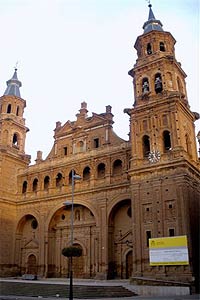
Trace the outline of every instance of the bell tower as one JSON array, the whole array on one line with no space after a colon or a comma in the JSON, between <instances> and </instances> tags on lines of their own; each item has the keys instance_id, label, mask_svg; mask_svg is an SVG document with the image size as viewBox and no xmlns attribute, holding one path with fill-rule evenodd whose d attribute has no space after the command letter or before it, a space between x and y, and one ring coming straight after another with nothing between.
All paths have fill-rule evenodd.
<instances>
[{"instance_id":1,"label":"bell tower","mask_svg":"<svg viewBox=\"0 0 200 300\"><path fill-rule=\"evenodd\" d=\"M23 116L26 105L26 101L21 98L20 91L21 83L17 77L17 71L16 67L14 73L11 79L7 81L7 87L4 94L0 99L0 148L1 166L2 174L7 174L6 178L2 176L2 180L0 182L0 192L4 190L4 191L12 193L12 190L15 194L17 189L16 183L17 173L17 169L27 167L30 161L30 156L25 154L25 144L26 134L29 129L25 125L25 120Z\"/></svg>"},{"instance_id":2,"label":"bell tower","mask_svg":"<svg viewBox=\"0 0 200 300\"><path fill-rule=\"evenodd\" d=\"M188 282L195 278L196 284L199 279L199 271L197 265L199 265L199 230L200 176L200 168L197 151L194 122L199 118L199 114L191 111L187 95L185 79L186 75L175 56L175 40L171 33L163 30L162 22L155 17L150 3L148 20L143 25L143 34L136 39L135 46L137 53L137 59L133 68L128 73L133 78L134 96L134 103L133 108L124 110L130 117L130 139L132 151L129 173L131 181L133 228L133 235L135 239L133 246L133 276L144 276L154 278L159 274L159 278ZM168 237L186 235L188 240L190 261L188 266L149 267L149 238Z\"/></svg>"},{"instance_id":3,"label":"bell tower","mask_svg":"<svg viewBox=\"0 0 200 300\"><path fill-rule=\"evenodd\" d=\"M180 63L175 59L175 50L174 46L176 42L171 33L163 30L161 21L155 18L152 9L151 4L149 4L149 15L148 19L143 26L144 31L142 35L138 37L135 43L135 47L138 57L133 69L128 72L133 78L134 91L135 97L134 108L131 113L132 121L131 123L132 127L132 143L134 147L133 158L134 164L138 164L143 163L143 158L156 159L160 158L161 152L167 160L166 154L174 153L176 157L184 156L190 160L197 161L196 141L194 129L194 121L199 117L197 113L191 112L188 103L185 79L186 75L182 68Z\"/></svg>"},{"instance_id":4,"label":"bell tower","mask_svg":"<svg viewBox=\"0 0 200 300\"><path fill-rule=\"evenodd\" d=\"M10 80L7 81L7 87L5 93L0 99L0 192L1 222L0 231L1 241L3 241L0 251L0 267L2 275L10 269L10 264L13 260L14 255L13 251L14 247L14 240L13 235L16 229L16 216L18 196L19 191L17 181L19 170L26 169L30 162L30 156L25 154L25 140L28 129L25 125L25 120L23 117L24 109L26 106L26 101L21 98L20 91L21 83L17 77L17 69L15 69L13 76Z\"/></svg>"},{"instance_id":5,"label":"bell tower","mask_svg":"<svg viewBox=\"0 0 200 300\"><path fill-rule=\"evenodd\" d=\"M18 155L22 155L24 154L26 131L27 133L28 129L25 125L25 121L23 117L24 109L26 106L26 101L21 98L20 91L21 83L17 77L17 70L16 68L12 78L7 81L7 88L4 94L0 99L1 115L1 120L0 118L1 125L0 142L1 146L14 153Z\"/></svg>"}]
</instances>

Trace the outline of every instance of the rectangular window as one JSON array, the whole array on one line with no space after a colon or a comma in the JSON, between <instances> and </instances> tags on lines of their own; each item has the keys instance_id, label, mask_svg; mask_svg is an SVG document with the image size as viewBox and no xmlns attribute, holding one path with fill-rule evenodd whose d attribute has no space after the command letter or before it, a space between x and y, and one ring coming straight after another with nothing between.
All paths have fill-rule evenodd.
<instances>
[{"instance_id":1,"label":"rectangular window","mask_svg":"<svg viewBox=\"0 0 200 300\"><path fill-rule=\"evenodd\" d=\"M146 231L146 246L149 247L149 240L151 237L151 231Z\"/></svg>"},{"instance_id":2,"label":"rectangular window","mask_svg":"<svg viewBox=\"0 0 200 300\"><path fill-rule=\"evenodd\" d=\"M174 228L170 228L169 230L169 234L170 238L171 236L175 236L175 232Z\"/></svg>"},{"instance_id":3,"label":"rectangular window","mask_svg":"<svg viewBox=\"0 0 200 300\"><path fill-rule=\"evenodd\" d=\"M98 148L99 146L99 138L95 138L94 141L94 148Z\"/></svg>"},{"instance_id":4,"label":"rectangular window","mask_svg":"<svg viewBox=\"0 0 200 300\"><path fill-rule=\"evenodd\" d=\"M67 153L67 147L64 147L64 154L66 157Z\"/></svg>"}]
</instances>

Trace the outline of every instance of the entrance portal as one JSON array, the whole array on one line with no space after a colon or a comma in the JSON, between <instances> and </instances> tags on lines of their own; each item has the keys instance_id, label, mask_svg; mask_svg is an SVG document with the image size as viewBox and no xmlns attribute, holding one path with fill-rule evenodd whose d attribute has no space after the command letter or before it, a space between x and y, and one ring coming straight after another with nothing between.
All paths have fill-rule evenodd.
<instances>
[{"instance_id":1,"label":"entrance portal","mask_svg":"<svg viewBox=\"0 0 200 300\"><path fill-rule=\"evenodd\" d=\"M35 255L31 254L28 258L28 262L27 273L30 274L36 275L37 274L37 270L36 257Z\"/></svg>"},{"instance_id":2,"label":"entrance portal","mask_svg":"<svg viewBox=\"0 0 200 300\"><path fill-rule=\"evenodd\" d=\"M130 278L132 275L133 268L133 264L132 251L129 251L126 256L126 279Z\"/></svg>"}]
</instances>

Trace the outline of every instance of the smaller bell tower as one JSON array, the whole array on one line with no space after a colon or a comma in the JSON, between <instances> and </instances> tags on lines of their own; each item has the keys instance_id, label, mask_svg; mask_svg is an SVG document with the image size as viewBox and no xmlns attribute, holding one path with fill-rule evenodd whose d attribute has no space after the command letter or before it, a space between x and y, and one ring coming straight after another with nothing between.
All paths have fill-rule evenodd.
<instances>
[{"instance_id":1,"label":"smaller bell tower","mask_svg":"<svg viewBox=\"0 0 200 300\"><path fill-rule=\"evenodd\" d=\"M1 161L0 165L2 170L2 174L7 174L7 176L2 178L0 182L0 191L12 192L16 193L17 187L17 169L27 167L30 162L30 156L25 154L25 146L26 134L29 130L25 125L25 120L23 116L26 105L26 101L21 98L20 91L21 83L18 79L17 75L17 71L16 67L14 73L11 79L7 81L7 87L4 94L0 99L0 153Z\"/></svg>"},{"instance_id":2,"label":"smaller bell tower","mask_svg":"<svg viewBox=\"0 0 200 300\"><path fill-rule=\"evenodd\" d=\"M26 106L26 101L21 98L20 91L21 83L17 77L17 69L15 69L13 76L10 80L7 81L7 86L6 90L4 94L0 99L1 116L0 119L1 126L0 137L0 144L3 148L12 152L16 155L23 155L25 152L25 142L26 134L29 129L25 125L25 120L23 117L24 109Z\"/></svg>"}]
</instances>

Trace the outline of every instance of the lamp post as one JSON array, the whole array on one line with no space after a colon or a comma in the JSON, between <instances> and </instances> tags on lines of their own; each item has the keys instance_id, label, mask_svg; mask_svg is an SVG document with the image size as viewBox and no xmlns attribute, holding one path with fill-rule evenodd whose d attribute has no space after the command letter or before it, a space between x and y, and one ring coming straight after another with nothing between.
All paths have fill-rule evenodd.
<instances>
[{"instance_id":1,"label":"lamp post","mask_svg":"<svg viewBox=\"0 0 200 300\"><path fill-rule=\"evenodd\" d=\"M70 246L73 247L73 243L74 225L74 188L75 180L80 180L81 178L82 177L76 174L75 173L73 169L72 172L72 203L66 202L63 204L67 205L71 204L71 222L70 239ZM73 257L71 254L70 258L69 269L70 280L69 295L69 300L73 300Z\"/></svg>"}]
</instances>

